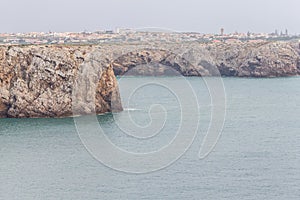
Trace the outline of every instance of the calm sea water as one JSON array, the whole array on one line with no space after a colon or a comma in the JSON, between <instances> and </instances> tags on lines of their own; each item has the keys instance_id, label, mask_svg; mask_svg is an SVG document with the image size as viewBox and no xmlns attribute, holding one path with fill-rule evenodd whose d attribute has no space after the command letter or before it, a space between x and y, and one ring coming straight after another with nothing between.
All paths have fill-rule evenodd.
<instances>
[{"instance_id":1,"label":"calm sea water","mask_svg":"<svg viewBox=\"0 0 300 200\"><path fill-rule=\"evenodd\" d=\"M300 112L300 78L256 79L223 78L227 97L227 114L222 134L215 148L209 156L202 160L198 158L199 148L209 125L211 104L208 91L204 83L195 77L187 79L194 89L199 101L200 119L199 129L196 138L191 147L177 162L166 168L152 173L136 175L119 172L105 166L90 155L83 145L77 134L73 118L59 119L0 119L0 199L137 199L266 199L300 199L300 128L299 124ZM109 114L98 116L98 120L108 138L116 145L126 150L136 152L146 152L153 151L165 145L174 137L182 117L185 121L194 116L180 116L179 100L168 88L157 85L146 84L132 94L128 104L126 98L132 93L126 87L132 85L141 85L155 80L150 77L125 77L120 80L122 100L126 111L115 115ZM127 119L126 110L131 113L131 120L140 128L147 126L151 121L155 122L156 117L167 112L166 123L156 136L146 139L137 139L125 134L121 126L125 124ZM173 77L158 78L166 80L172 85L182 86L182 82ZM151 117L148 113L150 106L158 103L162 107L153 108ZM143 132L136 131L133 126L128 132L143 136ZM190 105L180 105L184 107Z\"/></svg>"}]
</instances>

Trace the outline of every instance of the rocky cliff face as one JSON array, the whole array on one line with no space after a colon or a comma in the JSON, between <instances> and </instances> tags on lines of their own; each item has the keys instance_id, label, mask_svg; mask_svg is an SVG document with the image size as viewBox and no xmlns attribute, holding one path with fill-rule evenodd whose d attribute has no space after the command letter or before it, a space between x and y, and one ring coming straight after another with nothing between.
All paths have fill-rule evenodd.
<instances>
[{"instance_id":1,"label":"rocky cliff face","mask_svg":"<svg viewBox=\"0 0 300 200\"><path fill-rule=\"evenodd\" d=\"M113 62L114 70L116 75L123 75L129 73L131 75L151 75L151 73L160 74L166 74L167 70L161 69L162 67L155 67L155 62L157 66L161 65L171 67L184 76L214 76L219 75L226 76L249 77L271 77L294 76L300 74L300 52L298 43L284 42L271 42L263 41L245 42L236 41L232 42L225 42L204 44L194 43L187 45L183 44L163 46L162 47L169 50L152 49L146 49L131 52L118 58ZM135 71L134 67L148 64L148 67L139 68Z\"/></svg>"},{"instance_id":2,"label":"rocky cliff face","mask_svg":"<svg viewBox=\"0 0 300 200\"><path fill-rule=\"evenodd\" d=\"M101 113L122 110L119 92L115 75L123 75L128 73L132 75L160 75L179 74L186 76L217 76L215 75L246 77L270 77L293 76L300 74L300 47L298 42L271 42L261 41L249 42L232 41L206 44L196 42L190 43L166 44L162 43L133 45L127 44L112 44L96 46L0 46L0 117L62 117L77 114Z\"/></svg>"},{"instance_id":3,"label":"rocky cliff face","mask_svg":"<svg viewBox=\"0 0 300 200\"><path fill-rule=\"evenodd\" d=\"M191 63L187 60L170 51L166 50L156 49L143 49L141 50L127 53L119 57L112 62L113 68L116 75L148 75L146 76L153 75L178 75L180 74L184 76L199 76L206 73L205 69L201 66L196 66Z\"/></svg>"},{"instance_id":4,"label":"rocky cliff face","mask_svg":"<svg viewBox=\"0 0 300 200\"><path fill-rule=\"evenodd\" d=\"M299 55L293 47L292 43L280 42L263 42L247 42L243 43L241 42L233 44L227 44L225 43L212 45L208 47L214 58L215 62L211 63L217 66L220 71L221 75L229 76L252 77L273 77L292 76L300 74L298 67Z\"/></svg>"},{"instance_id":5,"label":"rocky cliff face","mask_svg":"<svg viewBox=\"0 0 300 200\"><path fill-rule=\"evenodd\" d=\"M76 111L81 114L88 114L92 112L102 113L112 111L111 102L114 101L114 111L122 110L116 79L113 73L113 68L109 65L97 65L94 58L87 53L94 51L93 47L87 46L60 46L52 46L48 47L44 46L35 46L19 47L16 46L12 47L0 47L0 117L14 117L18 118L25 117L63 117L73 115L72 99L74 101L74 95L72 92L79 81L89 83L96 82L85 86L90 88L80 88L82 91L78 97L75 96L78 107ZM92 61L94 63L89 71L89 76L81 76L82 81L78 79L78 74L85 70L89 66ZM86 104L90 101L96 104L94 109L90 108ZM94 89L95 93L88 93Z\"/></svg>"}]
</instances>

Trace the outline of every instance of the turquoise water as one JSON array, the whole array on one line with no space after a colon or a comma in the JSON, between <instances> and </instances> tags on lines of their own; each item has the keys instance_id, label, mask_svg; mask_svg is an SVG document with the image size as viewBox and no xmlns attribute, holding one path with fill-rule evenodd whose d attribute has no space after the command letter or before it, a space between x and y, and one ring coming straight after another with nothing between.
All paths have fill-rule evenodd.
<instances>
[{"instance_id":1,"label":"turquoise water","mask_svg":"<svg viewBox=\"0 0 300 200\"><path fill-rule=\"evenodd\" d=\"M73 118L59 119L0 119L0 199L214 199L299 199L300 193L300 128L299 124L300 110L300 78L260 79L249 79L227 78L223 79L227 97L227 113L222 134L216 146L209 156L204 159L198 159L198 152L209 124L211 104L208 92L204 83L195 77L187 79L194 89L199 103L200 118L199 129L192 145L186 153L176 162L164 169L151 173L137 175L120 172L107 167L92 157L79 139ZM121 92L123 104L126 109L123 113L102 115L98 116L98 120L106 135L114 144L126 150L139 153L153 151L162 147L175 137L181 119L179 101L167 88L153 85L147 85L133 94L128 105L127 97L131 92L126 89L127 84L140 85L144 82L152 81L152 77L124 77L121 81ZM152 120L148 112L152 104L160 104L167 112L166 123L156 136L146 139L137 139L125 134L120 127L127 119L126 111L130 112L132 121L136 123L137 127L145 127L161 115L165 116L163 110L159 107L152 109ZM183 84L174 77L162 77L173 85ZM129 126L129 132L142 137L144 133ZM181 116L185 120L189 120L191 116ZM154 122L154 129L158 128Z\"/></svg>"}]
</instances>

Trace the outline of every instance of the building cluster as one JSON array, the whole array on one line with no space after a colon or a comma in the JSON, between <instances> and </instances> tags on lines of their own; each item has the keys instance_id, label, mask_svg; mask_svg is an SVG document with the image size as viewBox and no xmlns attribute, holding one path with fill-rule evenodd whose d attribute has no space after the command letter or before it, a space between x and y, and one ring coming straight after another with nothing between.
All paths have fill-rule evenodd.
<instances>
[{"instance_id":1,"label":"building cluster","mask_svg":"<svg viewBox=\"0 0 300 200\"><path fill-rule=\"evenodd\" d=\"M185 33L181 32L142 31L138 31L133 29L118 29L115 31L106 31L86 32L86 31L78 33L68 32L63 33L49 32L13 33L0 33L0 44L12 45L16 44L20 45L33 44L90 44L113 43L132 43L155 42L187 42L191 41L208 42L219 42L229 40L255 40L259 39L266 40L287 40L297 38L300 36L290 36L287 32L278 34L278 30L271 34L265 33L235 33L225 34L223 28L219 34L204 34L193 32L189 32Z\"/></svg>"}]
</instances>

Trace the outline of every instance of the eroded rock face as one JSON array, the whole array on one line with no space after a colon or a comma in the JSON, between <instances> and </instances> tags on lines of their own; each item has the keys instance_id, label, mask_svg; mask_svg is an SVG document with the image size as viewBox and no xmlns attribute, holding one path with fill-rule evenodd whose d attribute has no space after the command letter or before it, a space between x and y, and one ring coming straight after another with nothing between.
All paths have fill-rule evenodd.
<instances>
[{"instance_id":1,"label":"eroded rock face","mask_svg":"<svg viewBox=\"0 0 300 200\"><path fill-rule=\"evenodd\" d=\"M135 51L124 54L119 57L112 62L113 67L115 74L120 75L125 75L123 74L130 75L176 75L180 74L186 76L200 76L206 74L205 69L201 66L197 66L193 65L185 59L170 51L164 50L145 49L143 50Z\"/></svg>"},{"instance_id":2,"label":"eroded rock face","mask_svg":"<svg viewBox=\"0 0 300 200\"><path fill-rule=\"evenodd\" d=\"M215 64L220 71L221 75L228 76L251 77L271 77L294 76L299 74L299 70L297 68L297 63L299 59L299 55L292 46L292 43L280 42L238 42L240 43L230 44L225 43L213 45L210 47L212 53L215 58Z\"/></svg>"},{"instance_id":3,"label":"eroded rock face","mask_svg":"<svg viewBox=\"0 0 300 200\"><path fill-rule=\"evenodd\" d=\"M178 74L186 76L213 76L266 77L294 76L300 74L300 47L298 42L277 42L255 41L250 42L230 41L215 43L180 43L172 44L164 43L131 45L127 44L110 44L95 46L9 46L0 46L0 117L61 117L74 115L74 108L77 114L102 113L122 110L119 92L115 75L124 75L131 71L130 75L174 75L174 70Z\"/></svg>"},{"instance_id":4,"label":"eroded rock face","mask_svg":"<svg viewBox=\"0 0 300 200\"><path fill-rule=\"evenodd\" d=\"M300 55L299 44L296 42L277 42L257 41L247 42L235 41L233 42L226 42L202 44L201 43L161 45L161 47L169 50L160 50L158 46L154 49L144 49L131 52L121 56L113 61L114 70L116 75L121 75L128 74L128 70L133 72L128 75L151 75L152 71L156 75L164 75L168 72L161 69L160 65L168 66L185 76L220 76L257 77L271 77L294 76L300 74ZM139 67L137 71L134 68L141 65L149 65L142 69ZM155 62L157 65L157 71L155 68Z\"/></svg>"},{"instance_id":5,"label":"eroded rock face","mask_svg":"<svg viewBox=\"0 0 300 200\"><path fill-rule=\"evenodd\" d=\"M114 111L120 111L122 108L116 80L111 66L107 64L97 64L96 60L87 52L93 52L95 48L88 46L52 46L48 47L44 46L32 46L22 47L15 46L11 47L0 47L0 117L13 117L17 118L28 117L64 117L73 115L72 99L76 99L81 107L82 111L77 111L81 114L89 114L92 112L102 113L112 111L111 106L111 101L114 101ZM83 88L78 97L71 96L75 86L80 86L79 82L94 83L92 84L86 84L87 88ZM92 62L94 63L89 72L89 76L81 76L82 81L78 79L78 74L82 72ZM86 106L90 102L94 102L94 106Z\"/></svg>"}]
</instances>

